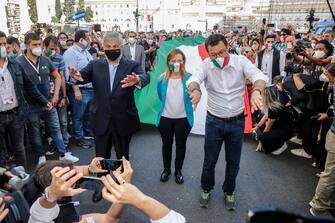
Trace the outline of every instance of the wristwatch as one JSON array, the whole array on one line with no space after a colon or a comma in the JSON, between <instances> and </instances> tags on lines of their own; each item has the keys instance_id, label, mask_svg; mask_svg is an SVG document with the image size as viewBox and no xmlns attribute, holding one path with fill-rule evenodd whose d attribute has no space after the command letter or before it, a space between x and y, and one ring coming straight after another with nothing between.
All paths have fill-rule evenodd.
<instances>
[{"instance_id":1,"label":"wristwatch","mask_svg":"<svg viewBox=\"0 0 335 223\"><path fill-rule=\"evenodd\" d=\"M43 196L46 201L50 203L56 203L56 200L53 200L49 198L49 196L48 187L46 187L44 191Z\"/></svg>"}]
</instances>

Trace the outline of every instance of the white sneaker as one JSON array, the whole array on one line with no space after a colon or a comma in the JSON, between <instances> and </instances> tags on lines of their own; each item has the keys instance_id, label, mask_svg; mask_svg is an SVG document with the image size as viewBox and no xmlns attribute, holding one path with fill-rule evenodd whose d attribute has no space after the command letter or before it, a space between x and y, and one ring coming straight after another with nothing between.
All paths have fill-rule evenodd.
<instances>
[{"instance_id":1,"label":"white sneaker","mask_svg":"<svg viewBox=\"0 0 335 223\"><path fill-rule=\"evenodd\" d=\"M297 138L297 136L295 136L291 138L290 141L297 144L302 145L302 139Z\"/></svg>"},{"instance_id":2,"label":"white sneaker","mask_svg":"<svg viewBox=\"0 0 335 223\"><path fill-rule=\"evenodd\" d=\"M273 152L271 153L274 155L279 155L283 153L288 147L285 141L284 144L281 148L280 148L276 150Z\"/></svg>"},{"instance_id":3,"label":"white sneaker","mask_svg":"<svg viewBox=\"0 0 335 223\"><path fill-rule=\"evenodd\" d=\"M46 162L46 157L44 156L40 156L38 160L38 165L44 162Z\"/></svg>"},{"instance_id":4,"label":"white sneaker","mask_svg":"<svg viewBox=\"0 0 335 223\"><path fill-rule=\"evenodd\" d=\"M293 149L292 151L291 149L291 153L297 156L309 159L313 158L311 157L313 156L308 154L303 150L305 149Z\"/></svg>"},{"instance_id":5,"label":"white sneaker","mask_svg":"<svg viewBox=\"0 0 335 223\"><path fill-rule=\"evenodd\" d=\"M69 153L64 153L66 154L62 157L59 157L59 160L65 160L69 161L74 162L74 163L79 161L79 158L78 158L74 156Z\"/></svg>"}]
</instances>

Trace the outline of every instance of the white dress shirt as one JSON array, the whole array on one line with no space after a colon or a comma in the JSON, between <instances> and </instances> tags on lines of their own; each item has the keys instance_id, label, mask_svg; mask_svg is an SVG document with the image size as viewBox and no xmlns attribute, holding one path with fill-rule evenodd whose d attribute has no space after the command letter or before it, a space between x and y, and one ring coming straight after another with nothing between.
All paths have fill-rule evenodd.
<instances>
[{"instance_id":1,"label":"white dress shirt","mask_svg":"<svg viewBox=\"0 0 335 223\"><path fill-rule=\"evenodd\" d=\"M225 118L236 116L244 112L244 98L245 80L248 79L254 83L258 80L262 80L268 83L268 77L265 75L253 64L244 56L240 55L230 55L229 63L222 69L218 69L208 57L203 63L203 68L202 72L193 74L187 82L187 86L192 82L196 82L200 85L204 81L208 93L207 104L207 111L218 117Z\"/></svg>"},{"instance_id":2,"label":"white dress shirt","mask_svg":"<svg viewBox=\"0 0 335 223\"><path fill-rule=\"evenodd\" d=\"M133 46L129 44L130 51L131 55L131 59L134 60L135 60L135 57L136 53L135 55L136 51L136 44L133 45Z\"/></svg>"},{"instance_id":3,"label":"white dress shirt","mask_svg":"<svg viewBox=\"0 0 335 223\"><path fill-rule=\"evenodd\" d=\"M271 86L272 84L272 78L273 58L273 54L274 50L269 51L265 49L262 60L261 70L264 74L268 76L267 86ZM286 72L284 71L285 65L285 54L281 51L280 50L280 54L279 67L280 75L285 77L286 76ZM258 57L257 57L255 62L255 66L258 67Z\"/></svg>"}]
</instances>

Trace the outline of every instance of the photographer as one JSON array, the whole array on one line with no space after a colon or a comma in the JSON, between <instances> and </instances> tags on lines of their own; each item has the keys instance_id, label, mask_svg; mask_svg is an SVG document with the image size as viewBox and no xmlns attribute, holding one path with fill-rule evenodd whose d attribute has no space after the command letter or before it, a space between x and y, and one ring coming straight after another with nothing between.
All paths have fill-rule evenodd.
<instances>
[{"instance_id":1,"label":"photographer","mask_svg":"<svg viewBox=\"0 0 335 223\"><path fill-rule=\"evenodd\" d=\"M254 131L258 131L265 123L265 127L262 133L259 134L259 143L256 150L260 152L271 153L275 155L279 155L285 151L288 148L285 141L289 139L293 135L292 128L292 118L289 112L285 106L276 99L276 95L274 91L269 87L264 90L263 101L263 108L264 116L254 129Z\"/></svg>"},{"instance_id":2,"label":"photographer","mask_svg":"<svg viewBox=\"0 0 335 223\"><path fill-rule=\"evenodd\" d=\"M88 222L103 223L109 223L118 222L122 213L125 204L133 205L145 213L151 220L151 222L158 223L168 222L177 223L181 223L185 222L185 218L179 214L169 209L164 205L157 201L145 195L133 185L130 184L133 171L129 162L123 158L123 172L121 172L121 167L116 171L112 172L116 179L115 180L109 175L102 177L102 181L105 187L103 189L103 197L107 200L113 202L111 208L104 214L88 214L81 217L80 222L84 223ZM86 190L79 188L75 188L75 183L84 175L69 167L54 167L48 175L52 177L50 185L47 188L45 195L37 199L31 208L30 212L31 214L29 223L46 223L51 222L59 215L59 207L56 201L61 199L66 196L73 196L83 192Z\"/></svg>"}]
</instances>

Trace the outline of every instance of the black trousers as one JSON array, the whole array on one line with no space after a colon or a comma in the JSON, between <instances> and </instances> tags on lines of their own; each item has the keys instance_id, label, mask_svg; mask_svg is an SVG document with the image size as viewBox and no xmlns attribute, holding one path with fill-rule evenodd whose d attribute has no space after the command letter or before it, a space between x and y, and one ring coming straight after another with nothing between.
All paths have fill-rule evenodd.
<instances>
[{"instance_id":1,"label":"black trousers","mask_svg":"<svg viewBox=\"0 0 335 223\"><path fill-rule=\"evenodd\" d=\"M117 159L121 159L124 156L128 161L129 159L129 146L131 139L132 135L126 136L121 136L119 135L111 124L109 124L109 126L105 134L103 135L95 135L96 158L97 157L102 157L106 159L110 159L112 146L114 145L115 150Z\"/></svg>"},{"instance_id":2,"label":"black trousers","mask_svg":"<svg viewBox=\"0 0 335 223\"><path fill-rule=\"evenodd\" d=\"M165 169L171 169L172 150L173 142L175 136L176 146L175 170L181 170L183 165L184 160L186 151L186 146L187 138L191 130L191 127L188 122L186 118L177 119L173 119L162 117L161 118L158 128L161 135L162 140L163 144L162 148L163 162Z\"/></svg>"},{"instance_id":3,"label":"black trousers","mask_svg":"<svg viewBox=\"0 0 335 223\"><path fill-rule=\"evenodd\" d=\"M12 113L10 114L0 114L0 155L3 148L4 150L6 133L8 133L10 141L10 145L12 146L12 151L14 155L15 159L15 163L18 167L20 165L26 168L26 154L24 146L24 124L22 115L20 115L16 113Z\"/></svg>"},{"instance_id":4,"label":"black trousers","mask_svg":"<svg viewBox=\"0 0 335 223\"><path fill-rule=\"evenodd\" d=\"M289 126L285 128L280 128L270 129L270 131L264 133L264 132L259 135L259 139L262 143L263 148L265 152L266 153L270 153L275 151L284 145L285 141L286 141L291 138L293 134L293 130Z\"/></svg>"}]
</instances>

